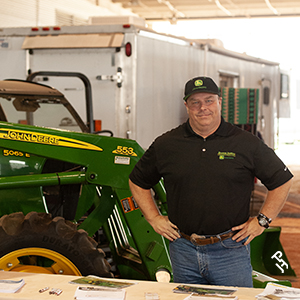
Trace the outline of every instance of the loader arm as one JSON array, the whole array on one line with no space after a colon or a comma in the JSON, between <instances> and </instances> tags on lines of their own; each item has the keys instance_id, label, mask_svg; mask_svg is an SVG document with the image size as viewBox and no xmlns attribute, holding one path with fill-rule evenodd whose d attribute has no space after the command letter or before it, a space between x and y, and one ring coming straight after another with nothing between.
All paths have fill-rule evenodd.
<instances>
[{"instance_id":1,"label":"loader arm","mask_svg":"<svg viewBox=\"0 0 300 300\"><path fill-rule=\"evenodd\" d=\"M129 278L134 276L143 279L155 280L155 275L158 270L165 269L171 274L171 267L167 247L167 243L164 238L156 233L145 219L132 198L128 183L128 177L133 167L144 151L135 141L92 134L57 130L32 126L0 122L0 144L4 151L8 149L20 153L29 154L28 160L42 157L41 161L54 160L66 162L80 167L80 171L17 175L0 178L0 193L4 192L9 189L21 190L25 188L36 188L40 191L41 187L59 185L81 185L81 189L74 218L76 222L80 222L79 228L86 230L91 237L101 227L103 227L110 243L110 247L117 257L119 269L123 268L122 272ZM7 213L2 210L1 214ZM32 209L31 205L28 210Z\"/></svg>"}]
</instances>

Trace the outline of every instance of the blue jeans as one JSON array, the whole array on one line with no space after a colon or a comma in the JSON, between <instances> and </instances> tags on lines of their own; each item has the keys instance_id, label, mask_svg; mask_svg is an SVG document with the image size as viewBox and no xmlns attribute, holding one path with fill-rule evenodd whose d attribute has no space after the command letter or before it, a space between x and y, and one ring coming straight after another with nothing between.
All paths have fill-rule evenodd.
<instances>
[{"instance_id":1,"label":"blue jeans","mask_svg":"<svg viewBox=\"0 0 300 300\"><path fill-rule=\"evenodd\" d=\"M246 287L253 287L252 274L252 269L250 255L250 245L243 245L246 239L240 242L233 241L231 238L212 244L200 246L196 246L191 242L183 238L179 238L169 244L169 248L173 271L174 282L180 283L201 284Z\"/></svg>"}]
</instances>

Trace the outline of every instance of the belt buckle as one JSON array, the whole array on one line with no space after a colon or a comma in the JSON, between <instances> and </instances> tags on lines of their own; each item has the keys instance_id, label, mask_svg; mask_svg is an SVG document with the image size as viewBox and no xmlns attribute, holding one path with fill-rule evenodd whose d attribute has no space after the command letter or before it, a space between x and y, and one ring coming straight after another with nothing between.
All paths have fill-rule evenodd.
<instances>
[{"instance_id":1,"label":"belt buckle","mask_svg":"<svg viewBox=\"0 0 300 300\"><path fill-rule=\"evenodd\" d=\"M202 240L206 239L206 237L202 235L198 235L194 233L191 235L191 241L195 246L199 245L196 240L197 239L202 239Z\"/></svg>"}]
</instances>

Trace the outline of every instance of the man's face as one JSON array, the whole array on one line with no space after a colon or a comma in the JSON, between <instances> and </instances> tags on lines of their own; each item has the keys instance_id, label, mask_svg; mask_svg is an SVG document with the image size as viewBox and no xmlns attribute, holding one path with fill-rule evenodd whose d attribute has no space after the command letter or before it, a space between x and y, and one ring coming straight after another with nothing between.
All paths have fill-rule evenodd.
<instances>
[{"instance_id":1,"label":"man's face","mask_svg":"<svg viewBox=\"0 0 300 300\"><path fill-rule=\"evenodd\" d=\"M185 103L189 117L191 126L195 132L204 130L207 131L215 131L218 127L220 123L221 119L221 103L222 99L217 95L209 93L195 93L189 97Z\"/></svg>"}]
</instances>

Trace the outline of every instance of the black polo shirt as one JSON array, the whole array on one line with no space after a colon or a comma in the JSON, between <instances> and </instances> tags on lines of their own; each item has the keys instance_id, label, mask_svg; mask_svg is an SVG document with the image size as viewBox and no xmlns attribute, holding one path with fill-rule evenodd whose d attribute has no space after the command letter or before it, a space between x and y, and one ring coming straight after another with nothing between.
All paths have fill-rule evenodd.
<instances>
[{"instance_id":1,"label":"black polo shirt","mask_svg":"<svg viewBox=\"0 0 300 300\"><path fill-rule=\"evenodd\" d=\"M189 235L193 233L209 235L221 233L247 221L249 217L249 205L255 176L270 190L273 190L288 181L293 176L276 154L257 137L226 122L222 119L221 123L217 131L205 139L195 133L187 122L157 138L138 162L130 175L131 181L142 188L150 189L163 177L166 191L168 207L168 215L171 222L177 225L180 230Z\"/></svg>"}]
</instances>

